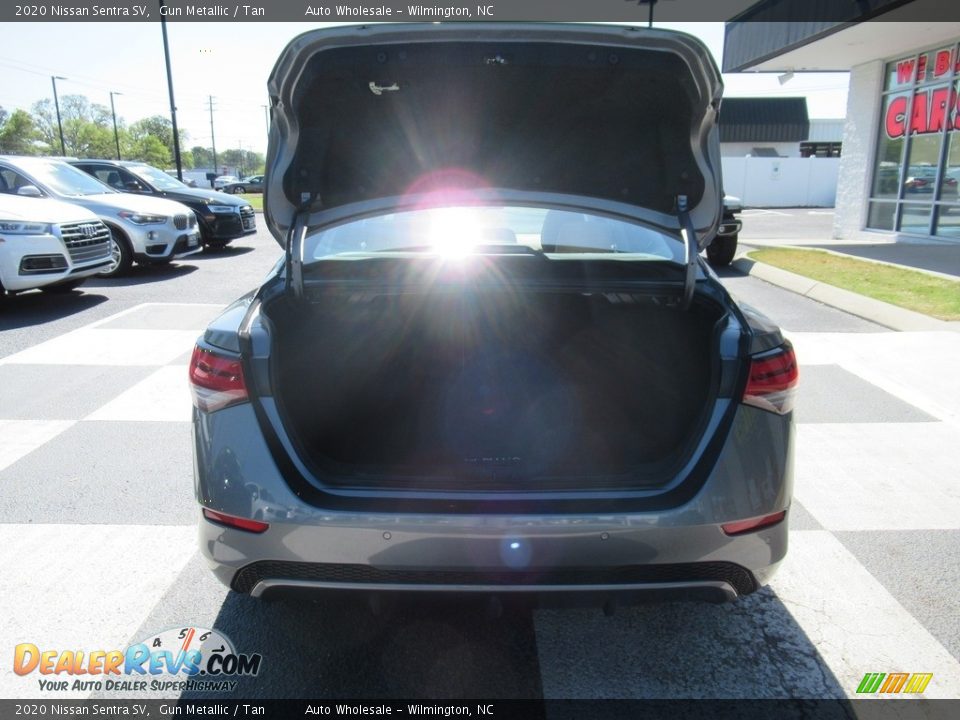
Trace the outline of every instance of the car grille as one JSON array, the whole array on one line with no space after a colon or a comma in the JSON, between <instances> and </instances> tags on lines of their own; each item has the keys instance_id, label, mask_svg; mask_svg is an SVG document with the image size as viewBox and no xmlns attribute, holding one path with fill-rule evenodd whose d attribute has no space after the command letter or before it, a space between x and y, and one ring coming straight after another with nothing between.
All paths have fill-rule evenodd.
<instances>
[{"instance_id":1,"label":"car grille","mask_svg":"<svg viewBox=\"0 0 960 720\"><path fill-rule=\"evenodd\" d=\"M187 215L179 214L174 216L174 222L175 228L179 230L183 230L187 228L188 224L188 219Z\"/></svg>"},{"instance_id":2,"label":"car grille","mask_svg":"<svg viewBox=\"0 0 960 720\"><path fill-rule=\"evenodd\" d=\"M64 224L60 225L61 236L74 263L84 263L99 259L108 258L110 254L110 231L104 223L100 221L95 222L75 223Z\"/></svg>"},{"instance_id":3,"label":"car grille","mask_svg":"<svg viewBox=\"0 0 960 720\"><path fill-rule=\"evenodd\" d=\"M197 227L197 216L193 213L188 214L188 222L191 229Z\"/></svg>"},{"instance_id":4,"label":"car grille","mask_svg":"<svg viewBox=\"0 0 960 720\"><path fill-rule=\"evenodd\" d=\"M525 585L547 587L554 585L623 585L641 583L716 581L726 582L740 595L747 595L758 588L753 575L743 567L729 562L700 562L694 563L582 568L546 568L521 571L485 570L446 570L386 569L354 564L332 564L274 561L261 561L243 567L233 579L232 586L236 592L250 593L260 580L296 580L335 583L366 583L372 586L397 584L450 585Z\"/></svg>"}]
</instances>

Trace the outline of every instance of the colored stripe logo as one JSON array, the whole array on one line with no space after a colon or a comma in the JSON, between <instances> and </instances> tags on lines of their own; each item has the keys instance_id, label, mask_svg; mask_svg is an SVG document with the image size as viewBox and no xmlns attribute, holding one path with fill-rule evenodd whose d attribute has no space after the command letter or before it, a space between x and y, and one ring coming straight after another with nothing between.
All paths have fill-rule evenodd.
<instances>
[{"instance_id":1,"label":"colored stripe logo","mask_svg":"<svg viewBox=\"0 0 960 720\"><path fill-rule=\"evenodd\" d=\"M933 677L933 673L866 673L856 691L857 694L916 694L923 693Z\"/></svg>"}]
</instances>

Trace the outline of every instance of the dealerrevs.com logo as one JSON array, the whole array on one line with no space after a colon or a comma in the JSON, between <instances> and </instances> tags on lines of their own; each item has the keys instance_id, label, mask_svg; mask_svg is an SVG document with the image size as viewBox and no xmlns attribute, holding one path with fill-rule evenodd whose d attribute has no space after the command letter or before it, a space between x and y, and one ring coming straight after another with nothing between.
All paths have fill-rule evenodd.
<instances>
[{"instance_id":1,"label":"dealerrevs.com logo","mask_svg":"<svg viewBox=\"0 0 960 720\"><path fill-rule=\"evenodd\" d=\"M125 692L198 690L203 691L234 691L239 676L257 676L263 659L259 653L237 653L231 641L219 631L197 627L169 629L122 649L62 650L41 648L32 643L20 643L15 647L13 669L19 676L40 675L38 682L40 691L116 691Z\"/></svg>"}]
</instances>

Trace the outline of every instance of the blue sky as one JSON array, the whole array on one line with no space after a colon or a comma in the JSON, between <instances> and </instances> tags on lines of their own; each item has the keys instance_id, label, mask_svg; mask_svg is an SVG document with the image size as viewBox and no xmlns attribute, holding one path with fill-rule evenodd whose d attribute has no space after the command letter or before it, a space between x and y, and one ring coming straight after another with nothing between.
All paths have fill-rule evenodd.
<instances>
[{"instance_id":1,"label":"blue sky","mask_svg":"<svg viewBox=\"0 0 960 720\"><path fill-rule=\"evenodd\" d=\"M92 101L109 106L109 91L124 93L115 98L118 115L130 122L153 114L169 114L160 25L156 23L2 23L4 41L0 46L0 107L28 109L37 100L52 97L50 74L69 78L58 82L58 94L84 94ZM266 81L275 60L288 41L298 34L322 24L300 23L204 23L172 22L168 24L179 125L189 133L189 144L210 145L210 127L206 96L215 95L215 130L218 149L242 147L263 151L267 143L263 106L266 102ZM806 97L811 118L836 118L845 116L847 77L845 73L798 74L782 87L774 74L725 74L726 96L765 95ZM676 29L694 34L707 44L719 62L722 56L723 23L661 23L654 26Z\"/></svg>"}]
</instances>

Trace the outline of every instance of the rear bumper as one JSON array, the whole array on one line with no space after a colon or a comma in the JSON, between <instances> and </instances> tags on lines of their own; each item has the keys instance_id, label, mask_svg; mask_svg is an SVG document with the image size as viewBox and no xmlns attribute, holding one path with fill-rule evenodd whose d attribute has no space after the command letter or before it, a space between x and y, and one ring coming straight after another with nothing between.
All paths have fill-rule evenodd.
<instances>
[{"instance_id":1,"label":"rear bumper","mask_svg":"<svg viewBox=\"0 0 960 720\"><path fill-rule=\"evenodd\" d=\"M287 592L449 593L476 595L532 595L552 601L573 598L588 604L617 598L630 602L646 598L683 597L723 601L744 595L767 583L787 552L788 520L755 532L729 537L720 525L788 509L792 493L792 419L740 405L719 457L702 487L691 499L673 507L644 511L618 511L614 503L602 511L520 513L397 512L388 501L368 509L329 509L311 505L295 494L274 462L251 406L244 404L208 414L194 411L196 494L201 507L270 524L266 532L255 534L199 519L200 551L219 580L236 591L259 595Z\"/></svg>"},{"instance_id":2,"label":"rear bumper","mask_svg":"<svg viewBox=\"0 0 960 720\"><path fill-rule=\"evenodd\" d=\"M750 535L730 538L717 527L683 528L628 528L630 522L641 518L552 518L505 518L499 529L489 528L488 518L413 518L399 517L373 519L362 527L272 525L264 534L254 535L201 520L200 535L202 553L218 578L233 590L257 597L289 593L342 591L381 593L523 596L537 598L540 604L595 604L611 600L632 603L647 599L693 599L721 602L749 594L768 581L787 550L787 522ZM556 529L556 522L580 527L574 532Z\"/></svg>"}]
</instances>

